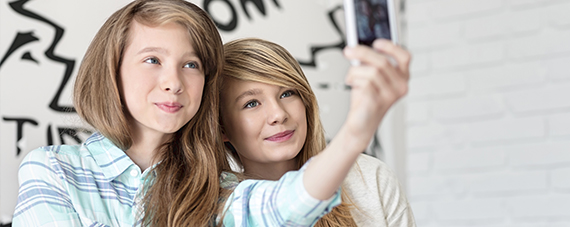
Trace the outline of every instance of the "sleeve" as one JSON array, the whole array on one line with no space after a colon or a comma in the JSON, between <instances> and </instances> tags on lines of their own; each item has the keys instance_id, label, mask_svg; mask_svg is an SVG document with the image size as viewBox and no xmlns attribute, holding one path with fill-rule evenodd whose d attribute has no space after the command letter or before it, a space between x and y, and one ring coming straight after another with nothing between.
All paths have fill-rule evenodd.
<instances>
[{"instance_id":1,"label":"sleeve","mask_svg":"<svg viewBox=\"0 0 570 227\"><path fill-rule=\"evenodd\" d=\"M57 161L52 152L42 148L40 148L30 152L24 159L20 165L18 174L19 182L19 189L18 200L13 217L13 221L12 226L82 226L79 217L72 205L70 197L63 183L63 171L59 166Z\"/></svg>"},{"instance_id":2,"label":"sleeve","mask_svg":"<svg viewBox=\"0 0 570 227\"><path fill-rule=\"evenodd\" d=\"M340 189L330 198L324 201L316 199L309 195L304 186L303 181L303 177L306 164L301 170L288 172L279 181L257 180L247 180L240 182L229 197L225 204L225 212L223 215L223 226L311 226L321 217L330 212L333 208L341 203L340 194Z\"/></svg>"},{"instance_id":3,"label":"sleeve","mask_svg":"<svg viewBox=\"0 0 570 227\"><path fill-rule=\"evenodd\" d=\"M396 176L388 166L377 158L362 154L345 180L344 187L353 204L357 208L350 211L356 223L360 226L387 226L410 227L416 226L413 214L404 192Z\"/></svg>"},{"instance_id":4,"label":"sleeve","mask_svg":"<svg viewBox=\"0 0 570 227\"><path fill-rule=\"evenodd\" d=\"M386 219L388 226L410 227L414 227L416 226L413 214L405 193L393 171L384 163L380 162L380 167L378 167L376 173L378 181L377 180L378 186L378 193L381 197L382 203L386 212Z\"/></svg>"}]
</instances>

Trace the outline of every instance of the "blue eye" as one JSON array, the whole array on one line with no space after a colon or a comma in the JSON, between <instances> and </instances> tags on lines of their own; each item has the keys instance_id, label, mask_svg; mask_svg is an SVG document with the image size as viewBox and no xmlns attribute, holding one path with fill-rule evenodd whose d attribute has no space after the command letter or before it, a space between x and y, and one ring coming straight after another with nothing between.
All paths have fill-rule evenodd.
<instances>
[{"instance_id":1,"label":"blue eye","mask_svg":"<svg viewBox=\"0 0 570 227\"><path fill-rule=\"evenodd\" d=\"M280 98L284 98L289 97L295 95L295 92L291 90L287 90L289 91L285 91L280 97Z\"/></svg>"},{"instance_id":2,"label":"blue eye","mask_svg":"<svg viewBox=\"0 0 570 227\"><path fill-rule=\"evenodd\" d=\"M191 68L195 69L199 68L198 63L194 62L190 62L185 65L183 66L186 68Z\"/></svg>"},{"instance_id":3,"label":"blue eye","mask_svg":"<svg viewBox=\"0 0 570 227\"><path fill-rule=\"evenodd\" d=\"M146 59L145 60L144 62L152 64L160 64L160 63L157 58L151 57Z\"/></svg>"},{"instance_id":4,"label":"blue eye","mask_svg":"<svg viewBox=\"0 0 570 227\"><path fill-rule=\"evenodd\" d=\"M259 105L259 102L256 100L250 100L252 101L248 101L244 106L244 108L253 108Z\"/></svg>"}]
</instances>

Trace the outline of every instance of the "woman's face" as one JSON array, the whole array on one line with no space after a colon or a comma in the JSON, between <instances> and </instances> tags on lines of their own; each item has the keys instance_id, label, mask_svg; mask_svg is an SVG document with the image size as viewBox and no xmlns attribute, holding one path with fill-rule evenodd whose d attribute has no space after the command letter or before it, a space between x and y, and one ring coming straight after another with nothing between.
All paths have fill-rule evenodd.
<instances>
[{"instance_id":1,"label":"woman's face","mask_svg":"<svg viewBox=\"0 0 570 227\"><path fill-rule=\"evenodd\" d=\"M295 163L294 159L304 145L307 129L307 122L303 102L295 89L249 81L243 81L230 78L224 81L225 88L222 92L221 101L221 116L224 129L224 140L229 141L235 148L246 170L254 165L264 166L282 163Z\"/></svg>"},{"instance_id":2,"label":"woman's face","mask_svg":"<svg viewBox=\"0 0 570 227\"><path fill-rule=\"evenodd\" d=\"M130 30L129 42L124 51L123 60L120 70L120 77L123 100L130 114L133 118L131 123L135 136L148 133L162 135L175 132L188 122L198 111L201 101L205 78L201 62L192 46L191 40L187 30L179 24L171 23L156 27L148 27L133 20Z\"/></svg>"}]
</instances>

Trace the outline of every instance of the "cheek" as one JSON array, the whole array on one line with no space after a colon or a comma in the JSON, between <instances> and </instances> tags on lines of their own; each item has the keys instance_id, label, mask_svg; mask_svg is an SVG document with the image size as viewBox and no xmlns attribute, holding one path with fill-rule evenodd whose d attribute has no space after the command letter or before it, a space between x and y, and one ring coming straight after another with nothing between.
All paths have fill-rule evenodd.
<instances>
[{"instance_id":1,"label":"cheek","mask_svg":"<svg viewBox=\"0 0 570 227\"><path fill-rule=\"evenodd\" d=\"M144 74L144 72L139 72L133 69L132 69L125 72L121 71L121 76L119 77L120 81L120 85L123 93L125 96L139 93L149 89L144 89L152 86L153 80Z\"/></svg>"},{"instance_id":2,"label":"cheek","mask_svg":"<svg viewBox=\"0 0 570 227\"><path fill-rule=\"evenodd\" d=\"M229 139L235 141L250 141L255 139L257 134L259 134L259 118L254 116L235 116L229 121L224 123L227 125L226 130L228 134ZM228 131L227 129L232 129Z\"/></svg>"},{"instance_id":3,"label":"cheek","mask_svg":"<svg viewBox=\"0 0 570 227\"><path fill-rule=\"evenodd\" d=\"M304 125L306 126L307 122L306 117L306 110L304 105L301 100L298 100L295 105L293 111L294 109L294 113L295 117L299 123L299 124Z\"/></svg>"},{"instance_id":4,"label":"cheek","mask_svg":"<svg viewBox=\"0 0 570 227\"><path fill-rule=\"evenodd\" d=\"M240 118L235 120L233 126L235 130L234 130L237 136L241 136L243 138L249 138L256 126L255 122L253 122L251 118L246 117L242 117Z\"/></svg>"},{"instance_id":5,"label":"cheek","mask_svg":"<svg viewBox=\"0 0 570 227\"><path fill-rule=\"evenodd\" d=\"M186 80L185 85L186 83L185 87L187 88L187 92L191 94L194 97L201 97L202 94L204 89L205 81L205 80L203 76L198 76L194 77L191 77Z\"/></svg>"},{"instance_id":6,"label":"cheek","mask_svg":"<svg viewBox=\"0 0 570 227\"><path fill-rule=\"evenodd\" d=\"M148 96L154 87L155 81L150 77L145 72L130 68L125 68L127 69L121 70L121 75L119 76L120 82L119 81L120 86L119 88L121 92L121 98L123 103L131 114L136 113L142 108L148 100Z\"/></svg>"},{"instance_id":7,"label":"cheek","mask_svg":"<svg viewBox=\"0 0 570 227\"><path fill-rule=\"evenodd\" d=\"M122 81L122 93L125 104L134 104L135 101L143 98L148 89L144 89L149 87L148 82L143 81L139 80L134 80L131 78L124 78Z\"/></svg>"},{"instance_id":8,"label":"cheek","mask_svg":"<svg viewBox=\"0 0 570 227\"><path fill-rule=\"evenodd\" d=\"M307 122L306 111L305 107L301 102L299 106L298 105L298 110L301 110L297 112L297 120L301 129L303 129L302 133L304 135L302 136L306 138L307 131L307 127L308 123Z\"/></svg>"},{"instance_id":9,"label":"cheek","mask_svg":"<svg viewBox=\"0 0 570 227\"><path fill-rule=\"evenodd\" d=\"M301 126L303 129L303 137L307 138L306 137L307 133L307 120L305 115L303 115L302 119L300 121Z\"/></svg>"},{"instance_id":10,"label":"cheek","mask_svg":"<svg viewBox=\"0 0 570 227\"><path fill-rule=\"evenodd\" d=\"M236 139L235 135L239 135L239 129L241 128L239 124L236 123L240 121L237 121L235 118L230 112L224 109L225 110L222 110L220 114L222 119L221 118L221 122L223 126L225 136L226 136L231 143L235 142L237 138Z\"/></svg>"},{"instance_id":11,"label":"cheek","mask_svg":"<svg viewBox=\"0 0 570 227\"><path fill-rule=\"evenodd\" d=\"M121 75L119 78L119 88L121 96L121 98L125 105L127 105L132 98L131 96L133 95L132 88L133 84L132 83L127 76L125 76L121 71Z\"/></svg>"}]
</instances>

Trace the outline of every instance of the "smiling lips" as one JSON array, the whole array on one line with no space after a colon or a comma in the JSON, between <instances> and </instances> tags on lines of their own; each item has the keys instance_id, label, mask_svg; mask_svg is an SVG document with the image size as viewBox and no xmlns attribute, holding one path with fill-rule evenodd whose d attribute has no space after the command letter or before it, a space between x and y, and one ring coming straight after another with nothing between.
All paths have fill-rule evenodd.
<instances>
[{"instance_id":1,"label":"smiling lips","mask_svg":"<svg viewBox=\"0 0 570 227\"><path fill-rule=\"evenodd\" d=\"M279 133L276 134L270 137L264 139L266 140L274 142L281 142L289 140L293 135L295 131L293 130L289 130Z\"/></svg>"},{"instance_id":2,"label":"smiling lips","mask_svg":"<svg viewBox=\"0 0 570 227\"><path fill-rule=\"evenodd\" d=\"M174 102L163 102L154 104L160 109L168 113L174 113L178 111L183 107L180 103Z\"/></svg>"}]
</instances>

